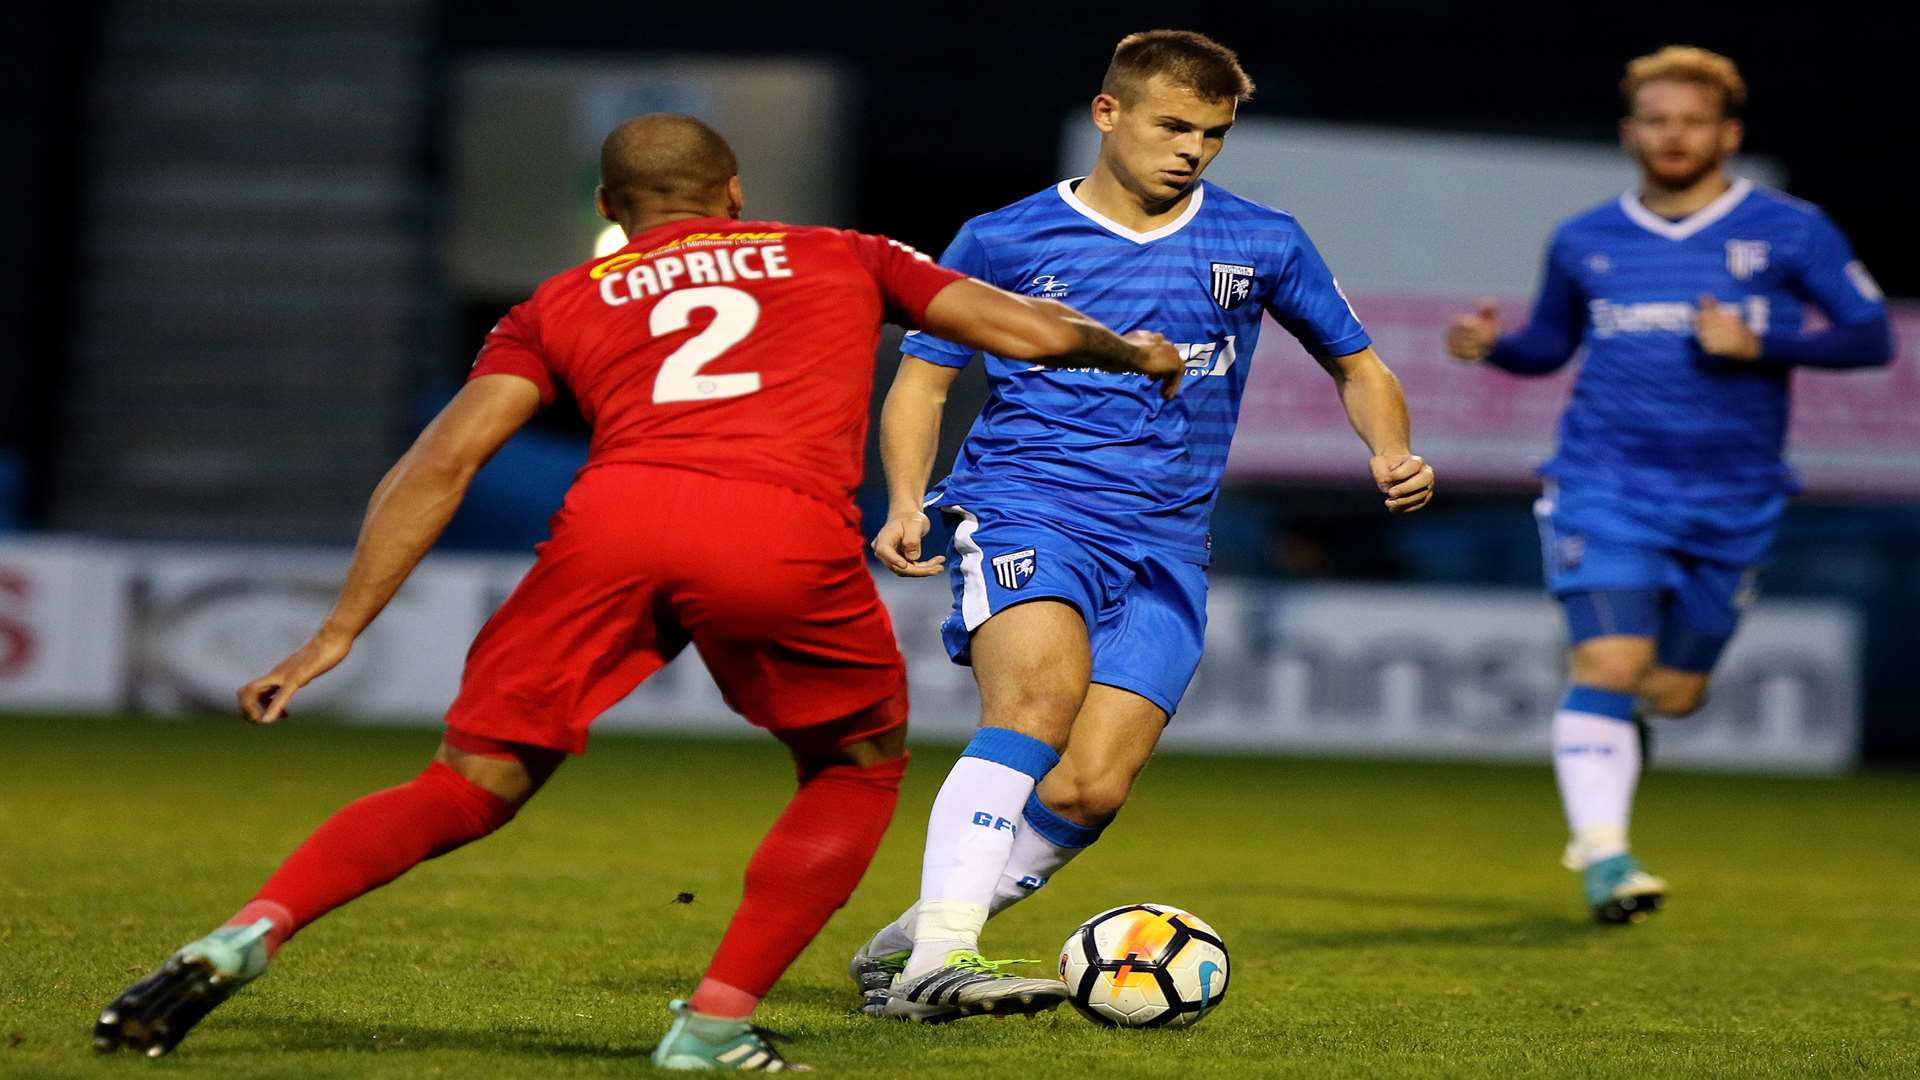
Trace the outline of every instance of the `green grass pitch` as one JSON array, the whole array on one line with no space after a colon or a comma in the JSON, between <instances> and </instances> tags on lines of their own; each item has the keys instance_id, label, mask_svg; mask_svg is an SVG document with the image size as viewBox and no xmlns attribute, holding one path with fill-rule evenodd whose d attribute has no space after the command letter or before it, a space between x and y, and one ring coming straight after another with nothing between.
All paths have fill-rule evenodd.
<instances>
[{"instance_id":1,"label":"green grass pitch","mask_svg":"<svg viewBox=\"0 0 1920 1080\"><path fill-rule=\"evenodd\" d=\"M915 893L921 824L953 750L919 750L895 824L866 882L769 999L761 1021L799 1037L790 1053L829 1075L961 1077L1609 1077L1920 1076L1920 776L1889 774L1816 780L1652 773L1642 789L1637 848L1676 888L1667 913L1624 931L1587 924L1571 876L1555 864L1562 831L1547 768L1165 756L1148 768L1132 804L1101 844L1039 895L989 927L987 952L1049 959L1080 919L1122 901L1162 901L1190 907L1219 928L1232 951L1232 986L1223 1008L1189 1032L1108 1032L1071 1013L917 1028L862 1019L842 968L849 951ZM86 1040L94 1014L113 993L242 902L290 847L341 802L412 776L430 752L435 732L326 726L303 716L278 729L89 718L0 719L0 1074L9 1077L554 1077L635 1075L666 1022L665 1001L693 986L735 900L749 849L786 800L791 770L771 739L716 741L603 736L501 834L431 864L306 930L266 976L210 1017L169 1060L94 1056Z\"/></svg>"}]
</instances>

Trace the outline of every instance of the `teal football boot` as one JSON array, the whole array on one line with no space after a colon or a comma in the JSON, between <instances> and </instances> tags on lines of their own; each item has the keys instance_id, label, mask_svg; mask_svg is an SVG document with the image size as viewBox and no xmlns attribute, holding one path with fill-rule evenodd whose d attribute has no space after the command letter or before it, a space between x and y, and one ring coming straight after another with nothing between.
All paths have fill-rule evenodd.
<instances>
[{"instance_id":1,"label":"teal football boot","mask_svg":"<svg viewBox=\"0 0 1920 1080\"><path fill-rule=\"evenodd\" d=\"M811 1067L788 1062L772 1044L774 1039L785 1041L787 1037L752 1024L746 1020L731 1020L696 1015L685 1000L674 1000L668 1005L676 1018L652 1054L652 1064L663 1069L685 1071L722 1070L807 1072Z\"/></svg>"},{"instance_id":2,"label":"teal football boot","mask_svg":"<svg viewBox=\"0 0 1920 1080\"><path fill-rule=\"evenodd\" d=\"M93 1047L104 1054L125 1048L156 1058L171 1052L197 1023L240 988L265 972L269 958L267 935L273 924L265 918L245 926L226 926L180 948L163 965L122 992L101 1013L94 1028Z\"/></svg>"},{"instance_id":3,"label":"teal football boot","mask_svg":"<svg viewBox=\"0 0 1920 1080\"><path fill-rule=\"evenodd\" d=\"M1596 921L1610 925L1624 925L1641 921L1663 908L1668 889L1667 882L1642 870L1630 854L1623 853L1589 863L1582 871L1585 899Z\"/></svg>"}]
</instances>

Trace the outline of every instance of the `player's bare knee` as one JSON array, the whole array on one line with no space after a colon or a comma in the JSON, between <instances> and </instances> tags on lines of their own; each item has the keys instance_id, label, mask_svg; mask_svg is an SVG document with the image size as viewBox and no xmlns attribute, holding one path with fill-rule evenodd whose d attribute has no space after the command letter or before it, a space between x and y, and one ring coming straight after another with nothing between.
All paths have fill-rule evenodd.
<instances>
[{"instance_id":1,"label":"player's bare knee","mask_svg":"<svg viewBox=\"0 0 1920 1080\"><path fill-rule=\"evenodd\" d=\"M844 765L869 768L901 758L906 752L907 722L909 711L907 691L903 688L891 697L837 720L802 728L779 730L776 735L788 748L803 779L827 768Z\"/></svg>"},{"instance_id":2,"label":"player's bare knee","mask_svg":"<svg viewBox=\"0 0 1920 1080\"><path fill-rule=\"evenodd\" d=\"M872 747L875 754L882 760L891 760L902 756L906 751L907 727L904 722L894 727L876 734L865 741Z\"/></svg>"},{"instance_id":3,"label":"player's bare knee","mask_svg":"<svg viewBox=\"0 0 1920 1080\"><path fill-rule=\"evenodd\" d=\"M1085 779L1078 785L1075 812L1062 814L1082 825L1099 826L1108 823L1116 816L1130 795L1131 784L1127 777L1110 775L1096 775Z\"/></svg>"},{"instance_id":4,"label":"player's bare knee","mask_svg":"<svg viewBox=\"0 0 1920 1080\"><path fill-rule=\"evenodd\" d=\"M1043 687L1032 687L1005 694L994 694L991 705L983 702L981 726L1006 728L1045 742L1057 750L1064 747L1079 707L1080 694Z\"/></svg>"},{"instance_id":5,"label":"player's bare knee","mask_svg":"<svg viewBox=\"0 0 1920 1080\"><path fill-rule=\"evenodd\" d=\"M527 802L564 759L564 752L525 746L486 752L479 752L442 742L434 758L447 765L468 782L516 808Z\"/></svg>"},{"instance_id":6,"label":"player's bare knee","mask_svg":"<svg viewBox=\"0 0 1920 1080\"><path fill-rule=\"evenodd\" d=\"M1672 717L1689 717L1700 711L1708 700L1708 687L1703 682L1668 683L1657 685L1644 697L1652 711L1660 715Z\"/></svg>"},{"instance_id":7,"label":"player's bare knee","mask_svg":"<svg viewBox=\"0 0 1920 1080\"><path fill-rule=\"evenodd\" d=\"M1661 703L1657 708L1662 714L1673 717L1689 717L1699 712L1707 703L1708 695L1704 689L1674 695L1669 701Z\"/></svg>"},{"instance_id":8,"label":"player's bare knee","mask_svg":"<svg viewBox=\"0 0 1920 1080\"><path fill-rule=\"evenodd\" d=\"M900 725L851 741L828 746L789 745L802 776L810 775L822 768L849 764L861 768L869 768L901 758L906 752L906 725Z\"/></svg>"},{"instance_id":9,"label":"player's bare knee","mask_svg":"<svg viewBox=\"0 0 1920 1080\"><path fill-rule=\"evenodd\" d=\"M1652 650L1632 647L1617 647L1611 644L1583 643L1572 649L1569 662L1571 680L1574 684L1613 692L1630 694L1638 692L1653 667Z\"/></svg>"},{"instance_id":10,"label":"player's bare knee","mask_svg":"<svg viewBox=\"0 0 1920 1080\"><path fill-rule=\"evenodd\" d=\"M531 778L510 759L506 762L474 755L462 755L458 760L448 762L466 781L500 799L516 806L521 805L531 797L533 786Z\"/></svg>"},{"instance_id":11,"label":"player's bare knee","mask_svg":"<svg viewBox=\"0 0 1920 1080\"><path fill-rule=\"evenodd\" d=\"M1034 669L1030 670L997 670L992 676L976 670L981 689L983 722L991 726L1011 727L1042 738L1040 731L1027 731L1028 726L1044 729L1060 728L1062 732L1071 725L1087 695L1088 684L1084 678L1066 674L1058 670Z\"/></svg>"},{"instance_id":12,"label":"player's bare knee","mask_svg":"<svg viewBox=\"0 0 1920 1080\"><path fill-rule=\"evenodd\" d=\"M1105 825L1117 814L1130 792L1130 778L1078 770L1068 763L1064 762L1045 777L1036 790L1040 801L1062 817L1081 825L1096 827Z\"/></svg>"},{"instance_id":13,"label":"player's bare knee","mask_svg":"<svg viewBox=\"0 0 1920 1080\"><path fill-rule=\"evenodd\" d=\"M983 726L1009 728L1061 749L1089 690L1090 662L1085 625L1075 607L1050 599L1016 605L989 619L976 631L972 645L974 675L980 688Z\"/></svg>"}]
</instances>

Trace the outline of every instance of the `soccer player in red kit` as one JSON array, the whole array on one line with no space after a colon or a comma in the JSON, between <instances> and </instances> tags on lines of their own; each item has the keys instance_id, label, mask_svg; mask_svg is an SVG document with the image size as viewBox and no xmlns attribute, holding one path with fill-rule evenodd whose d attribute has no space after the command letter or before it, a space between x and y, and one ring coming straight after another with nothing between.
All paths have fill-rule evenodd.
<instances>
[{"instance_id":1,"label":"soccer player in red kit","mask_svg":"<svg viewBox=\"0 0 1920 1080\"><path fill-rule=\"evenodd\" d=\"M747 866L744 897L691 1003L673 1002L674 1021L653 1059L668 1068L790 1068L749 1019L760 999L856 887L890 821L905 763L906 682L891 626L868 572L854 506L880 322L901 322L1011 358L1145 374L1172 396L1185 365L1174 348L1149 332L1120 337L1060 304L1006 293L941 267L896 241L849 231L737 220L743 203L735 159L722 137L695 119L656 113L621 124L603 145L598 208L630 237L624 250L551 277L490 332L468 382L376 489L338 602L314 638L238 693L246 720L274 724L301 687L338 664L441 533L478 468L564 385L593 427L591 451L529 573L476 638L437 753L414 780L349 804L320 827L225 926L183 948L108 1005L95 1028L95 1047L165 1054L220 1001L261 973L288 937L330 910L507 823L568 754L584 751L589 723L691 643L735 710L784 741L796 760L800 787Z\"/></svg>"}]
</instances>

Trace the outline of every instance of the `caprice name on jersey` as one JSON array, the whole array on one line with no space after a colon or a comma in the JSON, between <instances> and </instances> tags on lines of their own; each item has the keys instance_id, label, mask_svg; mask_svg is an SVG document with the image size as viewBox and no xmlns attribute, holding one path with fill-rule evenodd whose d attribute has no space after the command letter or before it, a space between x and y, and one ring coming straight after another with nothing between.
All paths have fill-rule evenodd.
<instances>
[{"instance_id":1,"label":"caprice name on jersey","mask_svg":"<svg viewBox=\"0 0 1920 1080\"><path fill-rule=\"evenodd\" d=\"M1622 334L1666 333L1692 335L1696 329L1698 309L1694 302L1672 301L1617 303L1602 299L1593 299L1587 304L1594 337L1607 338ZM1762 296L1747 296L1740 303L1744 320L1755 334L1765 334L1770 320L1769 298Z\"/></svg>"},{"instance_id":2,"label":"caprice name on jersey","mask_svg":"<svg viewBox=\"0 0 1920 1080\"><path fill-rule=\"evenodd\" d=\"M757 246L720 247L710 250L685 250L678 254L662 254L607 271L595 267L602 301L613 306L657 296L684 286L733 284L737 282L794 277L784 243Z\"/></svg>"},{"instance_id":3,"label":"caprice name on jersey","mask_svg":"<svg viewBox=\"0 0 1920 1080\"><path fill-rule=\"evenodd\" d=\"M1236 335L1227 335L1223 341L1196 343L1176 343L1174 347L1186 362L1186 375L1190 377L1224 376L1237 360ZM1026 369L1030 372L1045 371L1087 373L1104 372L1104 369L1092 367L1056 368L1035 364Z\"/></svg>"}]
</instances>

